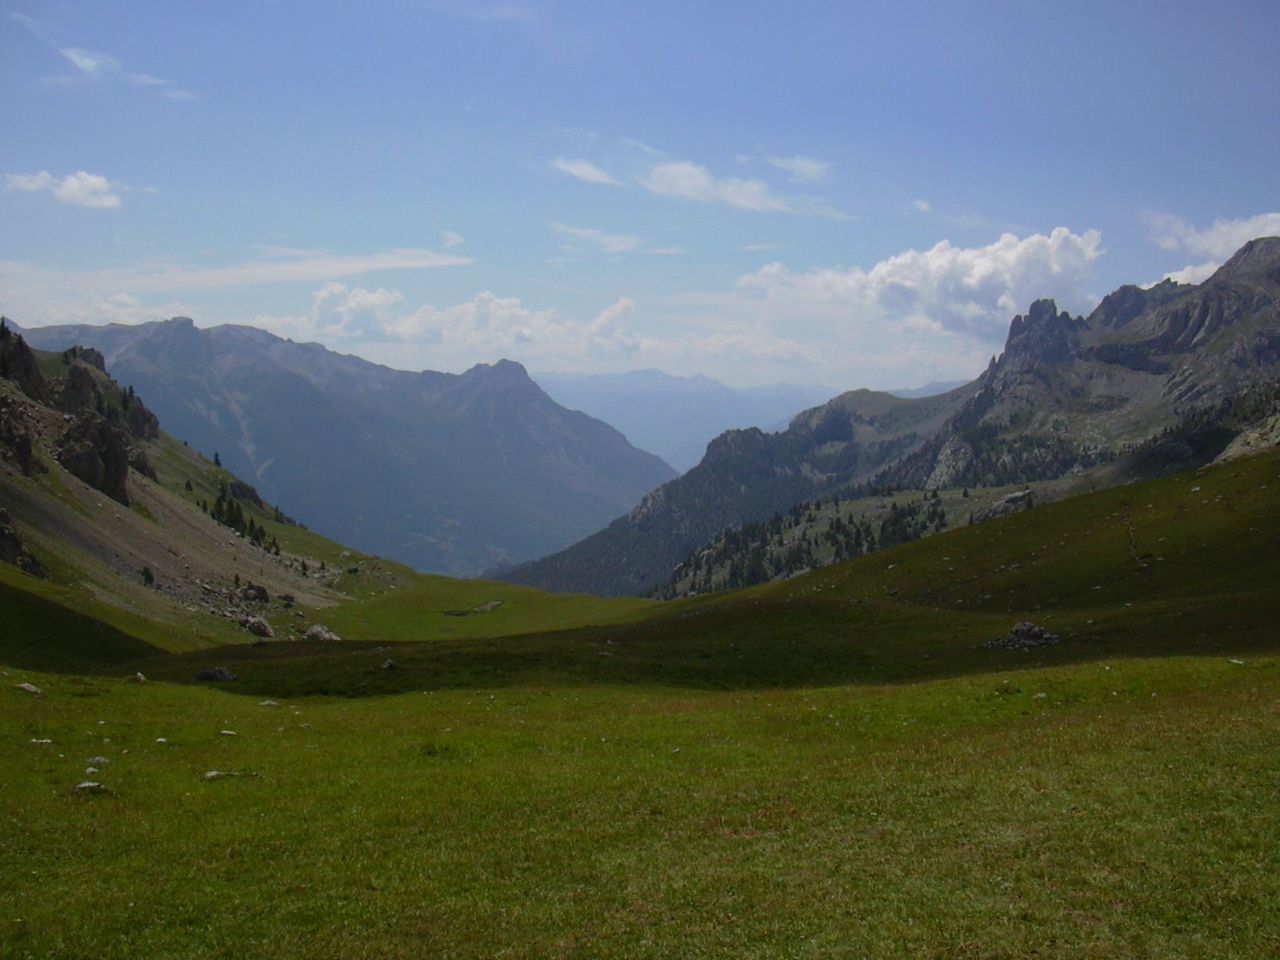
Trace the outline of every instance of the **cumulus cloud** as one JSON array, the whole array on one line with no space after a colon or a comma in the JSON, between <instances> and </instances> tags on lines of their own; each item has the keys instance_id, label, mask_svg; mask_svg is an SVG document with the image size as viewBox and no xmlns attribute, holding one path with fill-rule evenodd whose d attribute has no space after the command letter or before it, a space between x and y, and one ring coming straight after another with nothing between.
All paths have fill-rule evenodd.
<instances>
[{"instance_id":1,"label":"cumulus cloud","mask_svg":"<svg viewBox=\"0 0 1280 960\"><path fill-rule=\"evenodd\" d=\"M111 181L104 176L81 171L69 175L59 180L45 170L35 174L6 174L6 189L27 192L49 192L59 201L67 204L99 209L117 209L123 204Z\"/></svg>"},{"instance_id":2,"label":"cumulus cloud","mask_svg":"<svg viewBox=\"0 0 1280 960\"><path fill-rule=\"evenodd\" d=\"M766 157L767 161L773 166L790 174L792 181L799 183L816 183L825 180L829 172L830 166L829 162L818 160L810 157L797 155L790 157Z\"/></svg>"},{"instance_id":3,"label":"cumulus cloud","mask_svg":"<svg viewBox=\"0 0 1280 960\"><path fill-rule=\"evenodd\" d=\"M785 200L772 194L766 184L759 180L729 177L716 179L705 167L689 162L674 162L655 165L640 183L652 193L707 203L721 203L741 209L759 212L794 212L790 204Z\"/></svg>"},{"instance_id":4,"label":"cumulus cloud","mask_svg":"<svg viewBox=\"0 0 1280 960\"><path fill-rule=\"evenodd\" d=\"M1060 226L1048 234L1034 234L1021 239L1009 232L989 246L972 248L955 247L945 240L926 251L909 250L881 261L868 270L829 268L794 273L777 261L737 280L739 289L758 291L774 310L845 317L850 324L893 322L915 328L929 327L989 338L1001 335L1011 317L1037 298L1052 296L1065 308L1085 310L1093 301L1086 292L1090 268L1101 253L1101 234L1094 229L1078 234Z\"/></svg>"},{"instance_id":5,"label":"cumulus cloud","mask_svg":"<svg viewBox=\"0 0 1280 960\"><path fill-rule=\"evenodd\" d=\"M605 252L615 254L631 251L640 245L640 238L626 234L609 234L597 229L577 227L557 222L552 222L548 225L556 232L593 245Z\"/></svg>"},{"instance_id":6,"label":"cumulus cloud","mask_svg":"<svg viewBox=\"0 0 1280 960\"><path fill-rule=\"evenodd\" d=\"M1250 240L1266 236L1280 236L1280 211L1234 219L1217 219L1208 227L1200 229L1172 214L1153 213L1145 216L1151 240L1163 249L1207 257L1211 259L1166 274L1164 278L1186 283L1202 283L1227 259Z\"/></svg>"},{"instance_id":7,"label":"cumulus cloud","mask_svg":"<svg viewBox=\"0 0 1280 960\"><path fill-rule=\"evenodd\" d=\"M1151 239L1165 250L1179 250L1225 260L1250 240L1266 236L1280 236L1280 212L1271 212L1240 219L1217 219L1208 228L1198 229L1177 216L1166 214L1151 214L1147 218Z\"/></svg>"},{"instance_id":8,"label":"cumulus cloud","mask_svg":"<svg viewBox=\"0 0 1280 960\"><path fill-rule=\"evenodd\" d=\"M311 294L311 305L307 313L299 316L277 315L258 315L253 319L256 325L282 336L305 340L320 340L328 342L357 339L383 339L388 325L394 322L392 308L404 300L400 291L381 288L370 290L360 287L349 287L339 282L326 282Z\"/></svg>"},{"instance_id":9,"label":"cumulus cloud","mask_svg":"<svg viewBox=\"0 0 1280 960\"><path fill-rule=\"evenodd\" d=\"M563 157L558 157L552 161L552 167L558 171L586 183L601 185L620 185L620 182L596 165L588 161L580 159L567 159Z\"/></svg>"}]
</instances>

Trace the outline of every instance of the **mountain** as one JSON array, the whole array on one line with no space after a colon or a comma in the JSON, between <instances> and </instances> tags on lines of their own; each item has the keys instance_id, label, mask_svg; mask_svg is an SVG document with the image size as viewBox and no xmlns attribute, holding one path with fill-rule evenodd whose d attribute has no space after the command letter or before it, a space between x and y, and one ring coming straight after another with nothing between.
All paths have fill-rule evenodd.
<instances>
[{"instance_id":1,"label":"mountain","mask_svg":"<svg viewBox=\"0 0 1280 960\"><path fill-rule=\"evenodd\" d=\"M552 590L612 594L643 593L667 577L676 563L723 528L764 517L833 488L870 477L883 466L920 447L971 395L970 385L936 397L908 400L869 390L852 391L795 417L786 431L770 435L756 428L729 431L712 441L702 461L690 471L647 495L635 509L585 540L557 554L519 567L503 576L506 580Z\"/></svg>"},{"instance_id":2,"label":"mountain","mask_svg":"<svg viewBox=\"0 0 1280 960\"><path fill-rule=\"evenodd\" d=\"M72 658L95 658L94 644L122 644L136 655L149 649L133 630L145 622L148 637L171 648L244 641L251 619L273 615L305 629L295 616L303 607L320 610L347 596L336 587L348 568L367 562L311 533L262 500L256 490L161 431L158 419L133 389L120 386L107 374L101 352L73 347L62 353L33 352L17 332L0 325L0 558L26 574L15 580L0 568L0 592L8 610L20 608L13 590L34 594L115 625L110 631L86 624L86 635L48 637ZM386 589L396 577L390 568L380 567L375 578L347 576L348 585L360 584L362 593ZM13 649L5 640L5 652L21 661L36 648Z\"/></svg>"},{"instance_id":3,"label":"mountain","mask_svg":"<svg viewBox=\"0 0 1280 960\"><path fill-rule=\"evenodd\" d=\"M601 526L675 473L661 459L632 447L617 430L584 414L558 406L513 361L481 364L462 374L399 371L242 325L198 329L189 318L137 325L47 327L25 331L32 345L55 350L84 343L100 350L113 374L144 396L172 433L221 461L318 531L359 549L398 559L422 570L465 576L553 551Z\"/></svg>"},{"instance_id":4,"label":"mountain","mask_svg":"<svg viewBox=\"0 0 1280 960\"><path fill-rule=\"evenodd\" d=\"M974 395L923 448L886 473L885 478L898 485L927 488L988 485L1054 478L1104 462L1192 417L1275 380L1280 373L1280 237L1250 241L1206 281L1198 286L1167 281L1146 289L1125 285L1105 298L1087 318L1073 318L1045 299L1012 321L1004 352L977 381Z\"/></svg>"},{"instance_id":5,"label":"mountain","mask_svg":"<svg viewBox=\"0 0 1280 960\"><path fill-rule=\"evenodd\" d=\"M1280 377L1280 238L1263 238L1247 244L1206 281L1198 286L1164 282L1147 289L1126 285L1104 299L1088 318L1072 317L1044 299L1012 321L1004 351L975 382L934 397L910 399L856 390L800 415L780 434L732 430L713 441L700 465L645 497L635 509L579 544L510 572L513 581L555 590L642 594L668 579L674 567L720 531L767 519L804 501L825 496L855 497L877 488L926 489L997 486L1065 477L1139 455L1143 461L1109 474L1111 483L1213 459L1255 421L1273 416L1269 399L1252 394ZM1237 405L1250 416L1229 415Z\"/></svg>"},{"instance_id":6,"label":"mountain","mask_svg":"<svg viewBox=\"0 0 1280 960\"><path fill-rule=\"evenodd\" d=\"M796 413L828 399L833 392L822 387L782 384L735 389L707 376L676 377L657 370L643 370L613 375L534 374L537 382L559 404L585 412L620 429L634 445L654 453L681 472L700 462L708 442L728 429L756 427L768 430L791 419Z\"/></svg>"},{"instance_id":7,"label":"mountain","mask_svg":"<svg viewBox=\"0 0 1280 960\"><path fill-rule=\"evenodd\" d=\"M888 392L897 397L909 399L933 396L948 392L966 384L969 381L932 381L920 387L889 390Z\"/></svg>"}]
</instances>

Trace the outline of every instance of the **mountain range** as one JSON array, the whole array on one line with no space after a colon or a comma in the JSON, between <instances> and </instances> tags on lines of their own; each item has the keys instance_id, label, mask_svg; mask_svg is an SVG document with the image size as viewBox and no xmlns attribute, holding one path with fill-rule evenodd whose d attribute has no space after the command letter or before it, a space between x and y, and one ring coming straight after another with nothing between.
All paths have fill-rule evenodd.
<instances>
[{"instance_id":1,"label":"mountain range","mask_svg":"<svg viewBox=\"0 0 1280 960\"><path fill-rule=\"evenodd\" d=\"M734 388L707 376L680 377L650 369L617 374L580 375L534 373L535 380L559 404L585 412L618 428L635 445L656 454L680 472L690 469L702 459L709 441L726 430L756 426L769 431L784 429L792 415L830 398L836 391L823 387L787 384Z\"/></svg>"},{"instance_id":2,"label":"mountain range","mask_svg":"<svg viewBox=\"0 0 1280 960\"><path fill-rule=\"evenodd\" d=\"M549 553L594 531L676 473L656 456L634 448L614 427L553 402L516 362L480 364L462 374L399 371L242 325L199 328L188 318L136 325L54 326L22 331L32 346L55 351L82 344L100 351L111 374L143 395L170 432L250 480L262 494L316 530L359 549L400 560L422 570L464 576Z\"/></svg>"},{"instance_id":3,"label":"mountain range","mask_svg":"<svg viewBox=\"0 0 1280 960\"><path fill-rule=\"evenodd\" d=\"M669 578L674 567L718 532L765 519L810 498L851 495L876 487L927 489L1024 483L1086 472L1141 448L1150 471L1212 459L1244 424L1215 428L1215 414L1280 375L1280 238L1262 238L1246 244L1202 285L1165 282L1146 288L1125 285L1102 300L1086 319L1060 312L1052 301L1041 300L1012 321L1004 350L975 381L938 396L910 399L864 390L845 393L796 417L786 431L769 435L757 429L726 432L711 443L701 464L646 496L633 510L568 549L508 572L509 580L546 589L611 594L646 593ZM1271 416L1271 408L1261 405L1257 415Z\"/></svg>"}]
</instances>

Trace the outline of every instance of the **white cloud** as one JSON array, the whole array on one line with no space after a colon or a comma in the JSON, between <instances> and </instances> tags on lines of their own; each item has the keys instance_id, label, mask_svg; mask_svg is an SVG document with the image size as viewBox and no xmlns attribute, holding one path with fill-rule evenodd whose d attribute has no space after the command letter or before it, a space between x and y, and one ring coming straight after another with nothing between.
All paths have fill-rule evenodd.
<instances>
[{"instance_id":1,"label":"white cloud","mask_svg":"<svg viewBox=\"0 0 1280 960\"><path fill-rule=\"evenodd\" d=\"M154 260L117 268L96 270L68 270L17 261L0 261L0 308L21 322L50 323L79 321L94 322L102 304L119 297L130 297L137 307L136 315L145 319L182 314L197 316L201 310L190 305L175 311L153 305L144 309L139 298L158 294L180 298L204 291L277 284L321 284L380 271L429 269L472 264L472 259L427 250L401 249L354 255L282 248L259 248L257 259L212 266L195 265L176 260ZM292 327L295 333L315 326L308 320ZM355 300L365 308L373 303L360 295Z\"/></svg>"},{"instance_id":2,"label":"white cloud","mask_svg":"<svg viewBox=\"0 0 1280 960\"><path fill-rule=\"evenodd\" d=\"M943 241L926 251L910 250L878 262L870 270L830 268L795 273L776 261L738 280L739 289L759 291L774 313L842 317L849 325L878 324L935 325L938 329L990 339L1001 335L1011 317L1039 297L1056 297L1063 308L1084 310L1093 304L1086 290L1090 267L1101 253L1101 233L1092 229L1078 235L1060 226L1047 235L1035 234L1021 239L1008 232L990 246L964 249Z\"/></svg>"},{"instance_id":3,"label":"white cloud","mask_svg":"<svg viewBox=\"0 0 1280 960\"><path fill-rule=\"evenodd\" d=\"M557 222L552 222L548 225L558 233L592 244L607 253L617 254L633 250L641 244L640 238L625 234L609 234L597 229L576 227Z\"/></svg>"},{"instance_id":4,"label":"white cloud","mask_svg":"<svg viewBox=\"0 0 1280 960\"><path fill-rule=\"evenodd\" d=\"M1179 270L1168 273L1161 279L1169 279L1179 283L1194 284L1200 284L1209 278L1223 264L1217 260L1212 260L1199 264L1187 266Z\"/></svg>"},{"instance_id":5,"label":"white cloud","mask_svg":"<svg viewBox=\"0 0 1280 960\"><path fill-rule=\"evenodd\" d=\"M759 212L795 212L790 204L783 199L772 194L761 180L729 177L720 179L712 176L706 168L690 162L673 162L656 165L641 182L644 187L655 194L678 197L705 203L722 203L741 209Z\"/></svg>"},{"instance_id":6,"label":"white cloud","mask_svg":"<svg viewBox=\"0 0 1280 960\"><path fill-rule=\"evenodd\" d=\"M1199 264L1190 265L1164 275L1168 279L1184 283L1202 283L1227 259L1250 240L1266 236L1280 236L1280 212L1272 212L1239 219L1217 219L1208 227L1199 230L1178 216L1167 214L1147 214L1144 218L1147 222L1150 239L1163 249L1212 258Z\"/></svg>"},{"instance_id":7,"label":"white cloud","mask_svg":"<svg viewBox=\"0 0 1280 960\"><path fill-rule=\"evenodd\" d=\"M460 234L452 230L448 230L444 232L442 244L445 249L451 249L465 242L465 238Z\"/></svg>"},{"instance_id":8,"label":"white cloud","mask_svg":"<svg viewBox=\"0 0 1280 960\"><path fill-rule=\"evenodd\" d=\"M70 82L124 81L136 86L155 88L162 96L174 100L192 100L199 99L197 95L174 84L168 80L143 72L125 72L122 62L109 54L72 46L64 46L57 42L48 28L33 18L19 12L10 11L9 18L22 26L36 38L55 51L77 71L70 77L51 77L48 82L59 84Z\"/></svg>"},{"instance_id":9,"label":"white cloud","mask_svg":"<svg viewBox=\"0 0 1280 960\"><path fill-rule=\"evenodd\" d=\"M927 214L933 211L931 204L927 201L922 199L915 199L912 204L914 210L919 213Z\"/></svg>"},{"instance_id":10,"label":"white cloud","mask_svg":"<svg viewBox=\"0 0 1280 960\"><path fill-rule=\"evenodd\" d=\"M559 157L552 161L552 167L560 172L586 183L601 185L620 185L620 182L596 165L586 160Z\"/></svg>"},{"instance_id":11,"label":"white cloud","mask_svg":"<svg viewBox=\"0 0 1280 960\"><path fill-rule=\"evenodd\" d=\"M793 182L802 183L816 183L825 180L829 172L830 163L812 158L800 155L789 157L766 157L767 161L773 166L790 174Z\"/></svg>"},{"instance_id":12,"label":"white cloud","mask_svg":"<svg viewBox=\"0 0 1280 960\"><path fill-rule=\"evenodd\" d=\"M1280 236L1280 212L1271 212L1240 219L1217 219L1207 228L1197 229L1179 217L1167 214L1151 214L1146 217L1152 240L1165 250L1179 250L1226 260L1249 240L1267 236Z\"/></svg>"},{"instance_id":13,"label":"white cloud","mask_svg":"<svg viewBox=\"0 0 1280 960\"><path fill-rule=\"evenodd\" d=\"M398 290L353 288L337 282L327 282L312 293L312 302L309 311L302 316L257 315L254 324L282 336L306 340L322 340L328 342L356 339L384 339L386 327L393 323L392 308L403 301L403 296Z\"/></svg>"},{"instance_id":14,"label":"white cloud","mask_svg":"<svg viewBox=\"0 0 1280 960\"><path fill-rule=\"evenodd\" d=\"M6 174L6 190L15 190L27 192L49 192L62 203L100 209L116 209L122 206L122 201L109 179L104 176L81 171L68 175L59 181L46 171L35 174Z\"/></svg>"},{"instance_id":15,"label":"white cloud","mask_svg":"<svg viewBox=\"0 0 1280 960\"><path fill-rule=\"evenodd\" d=\"M67 47L59 50L62 56L86 77L97 78L102 75L104 71L115 69L119 64L117 60L109 55L77 48Z\"/></svg>"}]
</instances>

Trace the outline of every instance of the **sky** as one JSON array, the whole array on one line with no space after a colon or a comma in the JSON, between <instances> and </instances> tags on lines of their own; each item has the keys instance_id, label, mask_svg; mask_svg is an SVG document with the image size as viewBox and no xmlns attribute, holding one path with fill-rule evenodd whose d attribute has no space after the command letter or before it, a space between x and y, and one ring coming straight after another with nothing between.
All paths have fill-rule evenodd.
<instances>
[{"instance_id":1,"label":"sky","mask_svg":"<svg viewBox=\"0 0 1280 960\"><path fill-rule=\"evenodd\" d=\"M1278 2L962 3L560 2L549 0L200 3L98 1L16 3L0 10L0 311L22 324L141 322L185 314L202 326L241 322L404 369L459 370L506 357L537 371L603 373L652 368L744 386L780 382L888 388L973 377L1001 347L1011 318L1042 296L1081 314L1119 284L1202 279L1250 237L1280 234L1280 128L1273 105L1280 81Z\"/></svg>"}]
</instances>

